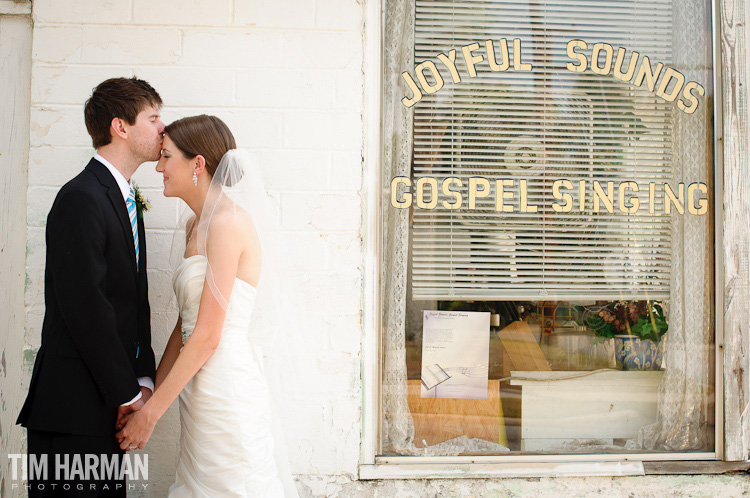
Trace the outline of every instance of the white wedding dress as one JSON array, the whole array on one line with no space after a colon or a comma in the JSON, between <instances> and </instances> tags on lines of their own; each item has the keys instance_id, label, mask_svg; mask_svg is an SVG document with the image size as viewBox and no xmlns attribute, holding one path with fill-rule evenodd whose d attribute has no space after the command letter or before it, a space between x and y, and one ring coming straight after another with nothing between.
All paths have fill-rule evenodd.
<instances>
[{"instance_id":1,"label":"white wedding dress","mask_svg":"<svg viewBox=\"0 0 750 498\"><path fill-rule=\"evenodd\" d=\"M298 496L286 462L281 461L276 446L280 429L271 413L270 393L264 376L261 349L249 337L248 327L257 290L254 286L238 278L233 286L219 345L212 355L181 392L179 399L181 430L179 456L174 483L168 490L168 498L199 497L212 498L225 497L288 498ZM182 321L183 345L195 327L207 266L206 258L200 254L184 259L173 275L173 284Z\"/></svg>"}]
</instances>

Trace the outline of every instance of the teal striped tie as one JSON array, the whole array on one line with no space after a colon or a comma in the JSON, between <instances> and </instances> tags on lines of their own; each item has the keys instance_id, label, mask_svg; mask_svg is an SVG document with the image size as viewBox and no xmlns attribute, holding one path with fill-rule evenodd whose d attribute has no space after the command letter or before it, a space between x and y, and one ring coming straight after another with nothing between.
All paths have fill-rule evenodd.
<instances>
[{"instance_id":1,"label":"teal striped tie","mask_svg":"<svg viewBox=\"0 0 750 498\"><path fill-rule=\"evenodd\" d=\"M134 241L135 247L136 263L137 271L139 268L139 251L138 230L137 215L135 197L134 191L131 187L126 203L131 225Z\"/></svg>"}]
</instances>

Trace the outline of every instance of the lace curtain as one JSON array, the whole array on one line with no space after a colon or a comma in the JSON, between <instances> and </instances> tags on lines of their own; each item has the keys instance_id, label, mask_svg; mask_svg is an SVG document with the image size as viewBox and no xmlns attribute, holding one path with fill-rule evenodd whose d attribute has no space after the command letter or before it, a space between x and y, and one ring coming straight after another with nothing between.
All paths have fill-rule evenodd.
<instances>
[{"instance_id":1,"label":"lace curtain","mask_svg":"<svg viewBox=\"0 0 750 498\"><path fill-rule=\"evenodd\" d=\"M389 199L390 182L394 176L411 176L413 109L401 105L405 85L400 81L402 71L414 68L414 0L385 0L384 69L385 73L383 185L387 186L384 193L383 262L382 294L383 298L383 370L382 383L383 447L398 454L411 455L454 455L466 451L508 451L498 444L462 437L425 448L414 446L414 426L407 402L407 376L405 334L410 210L391 208ZM668 304L669 326L666 355L667 368L659 389L656 422L641 429L637 437L627 442L624 448L614 445L599 445L594 441L557 448L565 452L626 449L666 451L706 450L712 442L707 429L710 416L708 402L712 381L709 347L711 342L711 272L713 261L709 216L686 215L673 215L670 300ZM674 110L674 183L700 181L708 184L711 192L712 156L706 128L711 111L706 98L700 109L706 113L706 117ZM710 62L707 23L701 13L706 12L704 0L674 1L674 64L685 76L687 81L708 81L706 69Z\"/></svg>"},{"instance_id":2,"label":"lace curtain","mask_svg":"<svg viewBox=\"0 0 750 498\"><path fill-rule=\"evenodd\" d=\"M710 212L706 216L672 215L672 262L666 350L666 369L658 392L657 423L642 428L635 440L628 441L626 448L631 449L678 451L711 449L708 445L713 442L708 430L710 389L713 384L710 358L712 303L711 273L713 264ZM708 174L714 170L707 126L712 112L707 98L695 114L686 114L674 108L673 112L674 134L674 183L683 182L687 185L696 181L706 183L712 192L713 181ZM705 0L681 0L673 2L674 27L673 32L674 67L685 75L686 81L698 81L710 84L710 73L706 69L710 64L708 23L702 13L706 11Z\"/></svg>"},{"instance_id":3,"label":"lace curtain","mask_svg":"<svg viewBox=\"0 0 750 498\"><path fill-rule=\"evenodd\" d=\"M407 401L407 382L405 336L405 321L406 311L409 210L391 209L388 202L383 211L383 244L384 248L382 290L384 315L382 396L384 446L392 446L397 453L416 453L416 448L412 443L414 436L414 427ZM413 43L415 8L414 0L386 0L384 59L385 82L383 134L385 148L384 152L383 185L389 185L394 176L410 176L412 154L413 108L407 108L401 104L401 85L398 80L403 69L414 67L414 56Z\"/></svg>"}]
</instances>

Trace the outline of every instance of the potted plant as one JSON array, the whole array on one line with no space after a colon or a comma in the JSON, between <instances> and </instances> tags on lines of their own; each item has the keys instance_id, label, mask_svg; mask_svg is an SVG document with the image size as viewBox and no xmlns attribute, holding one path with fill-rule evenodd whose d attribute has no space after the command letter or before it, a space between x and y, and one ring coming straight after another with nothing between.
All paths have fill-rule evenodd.
<instances>
[{"instance_id":1,"label":"potted plant","mask_svg":"<svg viewBox=\"0 0 750 498\"><path fill-rule=\"evenodd\" d=\"M669 328L660 301L646 301L618 301L609 303L601 308L595 315L588 318L587 323L595 332L597 336L614 338L617 367L623 370L657 370L661 368L663 353L663 337Z\"/></svg>"}]
</instances>

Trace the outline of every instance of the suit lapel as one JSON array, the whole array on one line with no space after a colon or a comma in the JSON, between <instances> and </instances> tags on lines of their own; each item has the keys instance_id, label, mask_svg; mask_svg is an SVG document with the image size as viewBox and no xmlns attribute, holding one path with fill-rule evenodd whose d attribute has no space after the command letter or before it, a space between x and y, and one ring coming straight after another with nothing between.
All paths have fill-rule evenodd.
<instances>
[{"instance_id":1,"label":"suit lapel","mask_svg":"<svg viewBox=\"0 0 750 498\"><path fill-rule=\"evenodd\" d=\"M132 229L127 211L127 207L123 198L122 193L115 179L105 166L92 158L86 168L90 170L97 176L101 184L109 188L108 196L114 207L126 238L129 242L128 247L129 257L134 277L138 280L135 259L135 250Z\"/></svg>"}]
</instances>

